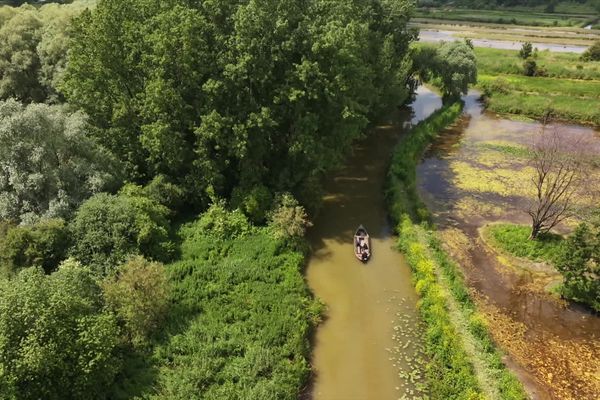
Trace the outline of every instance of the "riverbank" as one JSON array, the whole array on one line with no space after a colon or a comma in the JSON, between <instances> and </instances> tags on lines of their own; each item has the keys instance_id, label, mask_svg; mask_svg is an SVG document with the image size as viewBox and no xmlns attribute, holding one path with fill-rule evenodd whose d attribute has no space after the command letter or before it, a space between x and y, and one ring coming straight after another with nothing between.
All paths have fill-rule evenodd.
<instances>
[{"instance_id":1,"label":"riverbank","mask_svg":"<svg viewBox=\"0 0 600 400\"><path fill-rule=\"evenodd\" d=\"M478 313L457 267L446 255L435 236L435 232L426 226L416 224L420 220L427 219L427 212L419 198L416 189L416 166L423 152L439 131L455 122L461 113L462 107L457 103L443 108L415 127L395 150L388 177L387 194L391 215L398 224L399 246L406 255L414 275L413 281L420 296L419 311L427 326L425 337L425 350L429 358L426 373L432 398L469 398L481 396L491 399L525 399L526 395L520 383L506 368L488 333L484 318Z\"/></svg>"}]
</instances>

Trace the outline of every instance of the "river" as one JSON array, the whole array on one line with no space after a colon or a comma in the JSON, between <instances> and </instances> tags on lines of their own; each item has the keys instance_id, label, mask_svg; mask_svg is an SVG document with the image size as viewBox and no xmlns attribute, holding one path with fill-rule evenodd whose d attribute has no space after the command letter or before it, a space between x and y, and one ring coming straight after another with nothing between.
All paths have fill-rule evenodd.
<instances>
[{"instance_id":1,"label":"river","mask_svg":"<svg viewBox=\"0 0 600 400\"><path fill-rule=\"evenodd\" d=\"M355 148L346 165L328 180L322 209L308 235L312 246L312 254L307 269L307 281L315 296L327 306L326 318L316 331L312 362L314 374L311 397L316 400L395 399L418 394L422 376L417 375L422 332L416 310L417 297L411 282L411 272L402 255L395 248L395 241L387 216L384 198L384 183L392 150L402 134L413 124L425 118L441 106L440 97L422 87L411 107L396 110L383 120ZM366 264L360 263L353 255L353 233L359 224L364 224L372 237L373 258Z\"/></svg>"}]
</instances>

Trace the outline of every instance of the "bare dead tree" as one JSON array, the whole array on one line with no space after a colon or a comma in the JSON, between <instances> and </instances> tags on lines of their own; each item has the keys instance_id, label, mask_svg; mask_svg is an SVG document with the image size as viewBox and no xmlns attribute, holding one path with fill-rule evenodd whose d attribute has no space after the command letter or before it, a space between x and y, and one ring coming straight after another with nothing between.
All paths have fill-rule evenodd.
<instances>
[{"instance_id":1,"label":"bare dead tree","mask_svg":"<svg viewBox=\"0 0 600 400\"><path fill-rule=\"evenodd\" d=\"M535 240L541 234L546 233L566 219L572 216L575 209L574 200L582 188L588 158L584 141L576 138L571 138L566 135L561 135L557 128L549 128L544 124L533 144L531 163L535 171L532 180L535 190L535 194L529 207L528 213L532 219L530 239Z\"/></svg>"}]
</instances>

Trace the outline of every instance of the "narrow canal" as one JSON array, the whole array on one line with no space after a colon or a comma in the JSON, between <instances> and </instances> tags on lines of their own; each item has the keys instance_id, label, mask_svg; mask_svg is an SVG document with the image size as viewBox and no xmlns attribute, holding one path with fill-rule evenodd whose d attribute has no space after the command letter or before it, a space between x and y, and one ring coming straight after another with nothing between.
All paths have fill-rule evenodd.
<instances>
[{"instance_id":1,"label":"narrow canal","mask_svg":"<svg viewBox=\"0 0 600 400\"><path fill-rule=\"evenodd\" d=\"M313 292L327 307L326 317L316 333L312 362L314 373L311 398L317 400L388 399L418 396L420 378L418 370L421 329L418 321L416 308L417 296L411 283L410 270L403 257L395 248L395 239L387 219L384 198L384 184L392 149L409 126L425 118L442 105L439 96L421 87L412 106L392 113L385 119L359 144L345 166L332 176L327 183L323 207L309 233L313 253L307 269L307 280ZM364 224L372 237L373 257L367 264L360 263L353 255L353 233L359 224Z\"/></svg>"}]
</instances>

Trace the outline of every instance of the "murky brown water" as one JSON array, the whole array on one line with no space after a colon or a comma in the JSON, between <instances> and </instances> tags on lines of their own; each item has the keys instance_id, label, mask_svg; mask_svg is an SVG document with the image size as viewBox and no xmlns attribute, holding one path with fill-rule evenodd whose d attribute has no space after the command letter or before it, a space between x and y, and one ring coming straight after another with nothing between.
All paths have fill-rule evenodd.
<instances>
[{"instance_id":1,"label":"murky brown water","mask_svg":"<svg viewBox=\"0 0 600 400\"><path fill-rule=\"evenodd\" d=\"M529 376L520 376L531 383L530 392L535 398L572 399L596 399L600 397L600 318L577 305L562 306L544 294L530 290L532 279L531 275L509 271L481 241L478 229L487 223L497 220L528 224L527 199L521 196L482 190L469 191L456 185L456 163L474 167L482 175L472 177L471 186L477 187L476 179L485 180L485 172L491 168L503 168L517 172L525 167L525 162L516 158L495 167L481 164L491 160L482 160L475 157L484 142L509 143L522 145L531 143L533 136L539 129L539 124L506 120L484 112L477 101L478 93L472 93L466 97L465 117L455 128L445 131L428 152L417 170L419 190L442 232L450 232L448 238L464 236L464 241L455 246L456 253L467 275L469 283L490 306L498 320L511 326L499 324L493 327L495 336L517 360L516 367ZM560 134L587 138L600 154L600 133L589 128L570 125L560 125ZM522 334L510 338L512 328L522 330ZM481 182L483 188L487 182Z\"/></svg>"},{"instance_id":2,"label":"murky brown water","mask_svg":"<svg viewBox=\"0 0 600 400\"><path fill-rule=\"evenodd\" d=\"M441 106L439 97L426 89L420 89L410 112L398 110L376 127L366 140L359 144L343 169L334 175L326 185L327 194L322 209L309 233L313 251L306 274L309 285L314 293L327 307L326 319L316 333L312 364L314 371L312 396L315 400L396 399L418 393L414 380L406 376L415 369L415 357L419 351L421 331L416 310L417 296L412 286L410 270L403 257L396 249L387 218L383 194L385 177L392 149L406 126L421 120ZM367 264L358 263L353 254L353 233L359 224L364 224L372 237L373 256Z\"/></svg>"}]
</instances>

